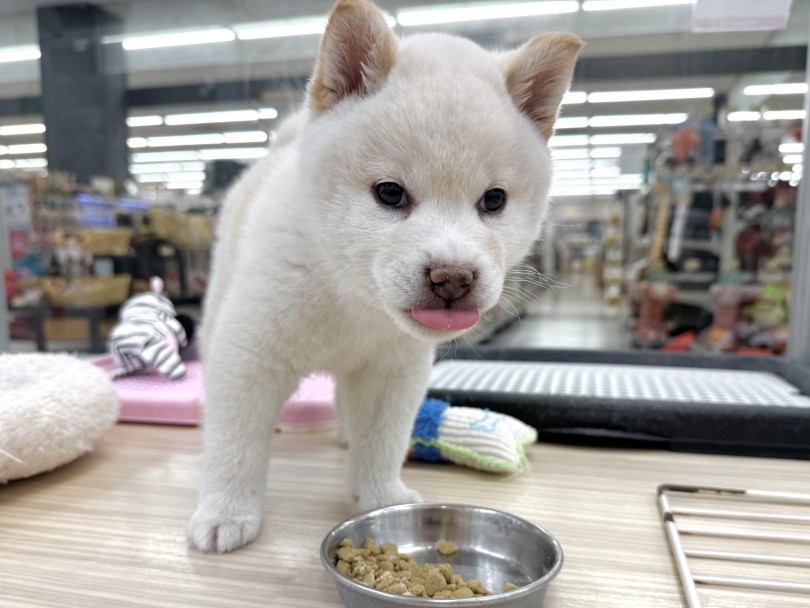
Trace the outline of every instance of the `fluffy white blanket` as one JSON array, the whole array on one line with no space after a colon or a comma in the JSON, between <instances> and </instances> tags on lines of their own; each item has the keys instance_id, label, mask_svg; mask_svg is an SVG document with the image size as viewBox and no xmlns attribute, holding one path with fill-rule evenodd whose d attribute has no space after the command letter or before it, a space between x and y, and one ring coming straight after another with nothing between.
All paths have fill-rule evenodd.
<instances>
[{"instance_id":1,"label":"fluffy white blanket","mask_svg":"<svg viewBox=\"0 0 810 608\"><path fill-rule=\"evenodd\" d=\"M69 355L36 353L30 354L0 355L0 483L48 471L73 460L91 449L118 418L119 404L113 383L106 373L92 364Z\"/></svg>"}]
</instances>

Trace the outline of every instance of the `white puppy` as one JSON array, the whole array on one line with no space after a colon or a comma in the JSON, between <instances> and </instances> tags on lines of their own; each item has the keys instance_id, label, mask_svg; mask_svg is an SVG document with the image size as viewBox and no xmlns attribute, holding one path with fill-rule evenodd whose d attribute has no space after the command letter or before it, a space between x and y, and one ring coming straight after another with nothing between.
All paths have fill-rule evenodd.
<instances>
[{"instance_id":1,"label":"white puppy","mask_svg":"<svg viewBox=\"0 0 810 608\"><path fill-rule=\"evenodd\" d=\"M435 33L396 40L379 11L367 0L342 0L333 8L303 109L283 126L269 156L252 167L230 193L221 217L202 334L206 380L205 449L199 504L189 524L189 541L202 551L231 551L257 538L268 470L268 445L280 409L302 376L319 369L332 373L337 381L337 407L349 440L348 481L351 500L357 510L421 499L418 493L403 485L400 475L415 416L425 394L436 343L458 337L499 301L506 271L521 260L539 235L546 208L551 169L547 145L563 94L569 86L581 41L570 33L542 34L515 51L495 55L464 39Z\"/></svg>"}]
</instances>

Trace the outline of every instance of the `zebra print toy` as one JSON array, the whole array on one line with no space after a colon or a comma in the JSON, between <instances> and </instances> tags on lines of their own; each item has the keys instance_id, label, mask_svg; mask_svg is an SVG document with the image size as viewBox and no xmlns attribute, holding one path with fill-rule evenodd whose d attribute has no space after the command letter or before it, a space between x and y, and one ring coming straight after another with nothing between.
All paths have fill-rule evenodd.
<instances>
[{"instance_id":1,"label":"zebra print toy","mask_svg":"<svg viewBox=\"0 0 810 608\"><path fill-rule=\"evenodd\" d=\"M159 279L153 278L150 284L152 291L136 295L125 302L119 313L119 321L110 332L108 339L108 348L118 367L113 376L118 377L142 370L150 366L169 379L175 380L185 376L186 368L178 352L188 344L188 337L184 328L176 317L176 311L170 300L162 295L163 282Z\"/></svg>"}]
</instances>

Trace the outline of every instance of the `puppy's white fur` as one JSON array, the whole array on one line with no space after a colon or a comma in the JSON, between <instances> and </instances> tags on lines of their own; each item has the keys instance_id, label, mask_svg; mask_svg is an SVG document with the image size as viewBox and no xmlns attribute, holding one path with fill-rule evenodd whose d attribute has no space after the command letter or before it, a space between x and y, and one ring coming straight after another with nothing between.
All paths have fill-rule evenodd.
<instances>
[{"instance_id":1,"label":"puppy's white fur","mask_svg":"<svg viewBox=\"0 0 810 608\"><path fill-rule=\"evenodd\" d=\"M280 408L303 375L315 370L327 370L337 379L337 405L349 443L348 482L351 499L358 510L421 499L399 479L414 418L425 393L435 344L464 332L440 332L417 323L408 312L426 297L425 269L438 264L473 268L476 279L466 304L484 312L497 305L506 271L523 258L542 227L550 178L549 152L546 146L581 43L568 33L539 36L517 51L496 56L463 39L444 35L422 35L396 41L377 9L364 0L343 0L336 5L323 39L306 106L282 127L267 159L256 163L230 192L221 216L202 333L206 377L205 448L199 503L189 525L189 542L203 551L229 551L253 540L258 534L267 473L267 449ZM374 200L374 185L391 180L404 186L412 203L406 212L389 208ZM487 190L498 187L508 193L506 207L497 214L481 213L478 202Z\"/></svg>"}]
</instances>

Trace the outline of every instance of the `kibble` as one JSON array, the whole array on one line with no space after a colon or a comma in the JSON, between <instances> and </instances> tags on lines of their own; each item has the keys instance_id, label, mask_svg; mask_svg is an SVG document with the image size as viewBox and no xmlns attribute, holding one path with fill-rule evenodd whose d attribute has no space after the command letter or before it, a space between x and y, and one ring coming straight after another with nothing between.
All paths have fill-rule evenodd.
<instances>
[{"instance_id":1,"label":"kibble","mask_svg":"<svg viewBox=\"0 0 810 608\"><path fill-rule=\"evenodd\" d=\"M464 581L462 577L454 572L450 564L444 563L437 568L430 564L418 565L408 554L400 554L395 544L387 543L377 546L372 539L366 538L359 547L355 547L350 539L344 539L337 551L338 559L336 568L341 574L366 586L384 592L406 596L425 597L436 599L455 599L487 596L492 594L479 579ZM458 551L458 546L450 541L441 541L437 546L437 551L442 555L452 555ZM504 591L516 589L516 585L508 583L504 586Z\"/></svg>"}]
</instances>

